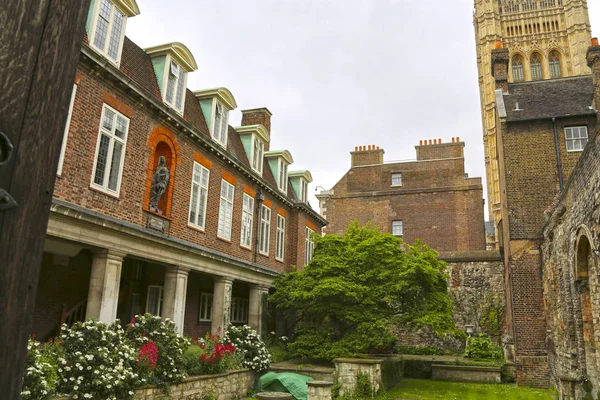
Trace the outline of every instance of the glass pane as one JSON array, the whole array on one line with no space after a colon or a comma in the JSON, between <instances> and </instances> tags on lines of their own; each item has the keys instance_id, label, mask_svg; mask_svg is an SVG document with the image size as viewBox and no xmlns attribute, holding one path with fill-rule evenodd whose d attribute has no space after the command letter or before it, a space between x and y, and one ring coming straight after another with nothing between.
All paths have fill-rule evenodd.
<instances>
[{"instance_id":1,"label":"glass pane","mask_svg":"<svg viewBox=\"0 0 600 400\"><path fill-rule=\"evenodd\" d=\"M100 16L105 19L108 20L110 16L112 5L111 1L106 0L102 0L102 2L100 8Z\"/></svg>"},{"instance_id":2,"label":"glass pane","mask_svg":"<svg viewBox=\"0 0 600 400\"><path fill-rule=\"evenodd\" d=\"M573 151L573 145L574 147L573 140L567 140L567 150L571 151L572 149Z\"/></svg>"},{"instance_id":3,"label":"glass pane","mask_svg":"<svg viewBox=\"0 0 600 400\"><path fill-rule=\"evenodd\" d=\"M115 135L119 138L124 140L127 132L128 123L127 119L126 119L119 115L118 117L117 115L117 122L115 130Z\"/></svg>"},{"instance_id":4,"label":"glass pane","mask_svg":"<svg viewBox=\"0 0 600 400\"><path fill-rule=\"evenodd\" d=\"M166 95L165 94L165 99L168 103L173 104L173 100L175 88L175 85L176 77L173 76L169 74L168 79Z\"/></svg>"},{"instance_id":5,"label":"glass pane","mask_svg":"<svg viewBox=\"0 0 600 400\"><path fill-rule=\"evenodd\" d=\"M183 69L179 67L179 74L177 88L176 108L181 110L182 109L183 101L185 94L185 86L184 88L185 80L185 73Z\"/></svg>"},{"instance_id":6,"label":"glass pane","mask_svg":"<svg viewBox=\"0 0 600 400\"><path fill-rule=\"evenodd\" d=\"M111 162L109 179L108 188L116 192L118 186L118 182L120 173L120 165L122 156L123 144L115 141Z\"/></svg>"},{"instance_id":7,"label":"glass pane","mask_svg":"<svg viewBox=\"0 0 600 400\"><path fill-rule=\"evenodd\" d=\"M109 149L110 139L109 137L103 134L100 139L100 144L99 146L95 173L94 178L94 183L101 186L104 184L104 176L106 168L108 149Z\"/></svg>"},{"instance_id":8,"label":"glass pane","mask_svg":"<svg viewBox=\"0 0 600 400\"><path fill-rule=\"evenodd\" d=\"M202 186L207 188L208 187L209 171L207 170L202 170L202 180L201 182Z\"/></svg>"},{"instance_id":9,"label":"glass pane","mask_svg":"<svg viewBox=\"0 0 600 400\"><path fill-rule=\"evenodd\" d=\"M201 188L200 191L200 201L198 211L198 225L204 227L205 223L205 208L207 196L207 191L205 188Z\"/></svg>"},{"instance_id":10,"label":"glass pane","mask_svg":"<svg viewBox=\"0 0 600 400\"><path fill-rule=\"evenodd\" d=\"M190 222L196 224L197 224L197 213L196 213L198 206L198 201L199 187L197 184L193 184L192 187L192 197L190 207Z\"/></svg>"},{"instance_id":11,"label":"glass pane","mask_svg":"<svg viewBox=\"0 0 600 400\"><path fill-rule=\"evenodd\" d=\"M105 45L108 32L108 22L102 18L98 18L95 36L94 37L94 44L98 49L104 50Z\"/></svg>"},{"instance_id":12,"label":"glass pane","mask_svg":"<svg viewBox=\"0 0 600 400\"><path fill-rule=\"evenodd\" d=\"M104 111L104 118L102 123L102 127L107 130L112 132L112 130L114 123L115 113L107 108L105 108Z\"/></svg>"},{"instance_id":13,"label":"glass pane","mask_svg":"<svg viewBox=\"0 0 600 400\"><path fill-rule=\"evenodd\" d=\"M160 293L160 288L156 287L148 287L147 308L147 312L153 315L159 315Z\"/></svg>"},{"instance_id":14,"label":"glass pane","mask_svg":"<svg viewBox=\"0 0 600 400\"><path fill-rule=\"evenodd\" d=\"M123 28L124 16L117 10L115 10L113 20L113 24L108 51L108 56L117 61L118 56L118 52L122 34Z\"/></svg>"},{"instance_id":15,"label":"glass pane","mask_svg":"<svg viewBox=\"0 0 600 400\"><path fill-rule=\"evenodd\" d=\"M571 128L566 128L565 131L567 140L568 139L572 139L573 137L573 133Z\"/></svg>"}]
</instances>

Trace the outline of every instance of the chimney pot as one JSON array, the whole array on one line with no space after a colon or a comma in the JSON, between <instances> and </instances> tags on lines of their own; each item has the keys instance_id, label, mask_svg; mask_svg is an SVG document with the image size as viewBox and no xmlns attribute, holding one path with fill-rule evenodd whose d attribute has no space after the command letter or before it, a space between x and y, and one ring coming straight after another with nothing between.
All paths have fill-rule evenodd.
<instances>
[{"instance_id":1,"label":"chimney pot","mask_svg":"<svg viewBox=\"0 0 600 400\"><path fill-rule=\"evenodd\" d=\"M429 140L429 145L433 144L432 143L432 141L430 138Z\"/></svg>"},{"instance_id":2,"label":"chimney pot","mask_svg":"<svg viewBox=\"0 0 600 400\"><path fill-rule=\"evenodd\" d=\"M355 152L358 151L358 146L355 146Z\"/></svg>"},{"instance_id":3,"label":"chimney pot","mask_svg":"<svg viewBox=\"0 0 600 400\"><path fill-rule=\"evenodd\" d=\"M423 145L423 141L421 139L419 142L419 146L422 146Z\"/></svg>"},{"instance_id":4,"label":"chimney pot","mask_svg":"<svg viewBox=\"0 0 600 400\"><path fill-rule=\"evenodd\" d=\"M599 41L597 37L593 38L592 39L592 46L597 47L595 46L599 46Z\"/></svg>"},{"instance_id":5,"label":"chimney pot","mask_svg":"<svg viewBox=\"0 0 600 400\"><path fill-rule=\"evenodd\" d=\"M453 136L451 139L452 144L453 143L455 142L455 138Z\"/></svg>"},{"instance_id":6,"label":"chimney pot","mask_svg":"<svg viewBox=\"0 0 600 400\"><path fill-rule=\"evenodd\" d=\"M495 49L502 49L502 42L499 38L497 41L496 39L495 45Z\"/></svg>"},{"instance_id":7,"label":"chimney pot","mask_svg":"<svg viewBox=\"0 0 600 400\"><path fill-rule=\"evenodd\" d=\"M460 137L456 137L456 141L459 142L460 142Z\"/></svg>"},{"instance_id":8,"label":"chimney pot","mask_svg":"<svg viewBox=\"0 0 600 400\"><path fill-rule=\"evenodd\" d=\"M442 140L440 137L438 140L439 145L440 144L442 144Z\"/></svg>"}]
</instances>

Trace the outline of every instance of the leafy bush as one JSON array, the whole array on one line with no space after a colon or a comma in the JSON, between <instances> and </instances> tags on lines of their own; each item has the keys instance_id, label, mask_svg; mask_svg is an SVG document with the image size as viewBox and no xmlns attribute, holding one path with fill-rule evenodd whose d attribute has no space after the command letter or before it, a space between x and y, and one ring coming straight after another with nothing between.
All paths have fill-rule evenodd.
<instances>
[{"instance_id":1,"label":"leafy bush","mask_svg":"<svg viewBox=\"0 0 600 400\"><path fill-rule=\"evenodd\" d=\"M484 359L502 360L504 357L503 350L501 347L494 345L488 336L484 334L479 334L481 335L471 337L467 339L467 343L464 356L469 358Z\"/></svg>"},{"instance_id":2,"label":"leafy bush","mask_svg":"<svg viewBox=\"0 0 600 400\"><path fill-rule=\"evenodd\" d=\"M59 359L62 355L62 348L60 342L52 340L46 343L41 343L29 338L28 345L28 351L26 361L26 369L24 374L21 394L20 398L24 400L40 400L55 394L59 383L58 366Z\"/></svg>"},{"instance_id":3,"label":"leafy bush","mask_svg":"<svg viewBox=\"0 0 600 400\"><path fill-rule=\"evenodd\" d=\"M118 321L108 326L91 319L85 322L78 322L71 327L63 326L60 338L65 355L60 359L60 365L57 371L61 376L62 380L59 391L71 395L73 399L100 399L120 400L133 398L135 388L144 382L137 372L137 363L138 349L125 340L124 333Z\"/></svg>"},{"instance_id":4,"label":"leafy bush","mask_svg":"<svg viewBox=\"0 0 600 400\"><path fill-rule=\"evenodd\" d=\"M382 385L384 390L389 390L401 382L404 376L404 360L397 358L385 358L381 366L381 377Z\"/></svg>"},{"instance_id":5,"label":"leafy bush","mask_svg":"<svg viewBox=\"0 0 600 400\"><path fill-rule=\"evenodd\" d=\"M465 335L456 328L453 318L453 303L448 294L447 280L444 274L445 263L437 259L438 253L417 241L412 247L388 233L382 233L368 226L363 228L353 221L344 235L313 236L316 245L314 255L310 263L303 269L280 275L275 282L275 293L268 299L287 316L299 316L294 341L287 346L292 354L299 357L331 360L337 357L356 357L362 354L390 353L397 339L391 331L392 325L413 329L428 326L437 334Z\"/></svg>"},{"instance_id":6,"label":"leafy bush","mask_svg":"<svg viewBox=\"0 0 600 400\"><path fill-rule=\"evenodd\" d=\"M223 339L227 343L231 343L235 346L237 350L243 353L242 367L251 369L258 372L268 369L271 363L271 357L264 342L260 338L257 332L247 325L237 327L235 326L230 326Z\"/></svg>"},{"instance_id":7,"label":"leafy bush","mask_svg":"<svg viewBox=\"0 0 600 400\"><path fill-rule=\"evenodd\" d=\"M135 348L140 350L149 343L153 342L158 354L153 371L148 378L148 383L160 386L163 390L167 390L169 384L181 382L185 378L184 361L183 355L189 344L186 339L177 335L175 324L171 321L167 319L163 321L160 317L149 314L135 316L128 325L125 333L128 340L134 344Z\"/></svg>"},{"instance_id":8,"label":"leafy bush","mask_svg":"<svg viewBox=\"0 0 600 400\"><path fill-rule=\"evenodd\" d=\"M241 364L243 355L239 352L236 352L235 346L231 343L224 344L219 335L207 334L204 339L200 339L194 338L190 347L188 347L184 354L184 358L187 372L191 375L216 374L239 368Z\"/></svg>"},{"instance_id":9,"label":"leafy bush","mask_svg":"<svg viewBox=\"0 0 600 400\"><path fill-rule=\"evenodd\" d=\"M288 360L293 358L292 354L289 352L287 347L288 343L288 337L285 336L277 337L275 332L270 332L270 335L266 336L265 343L268 351L271 356L272 362L276 363Z\"/></svg>"}]
</instances>

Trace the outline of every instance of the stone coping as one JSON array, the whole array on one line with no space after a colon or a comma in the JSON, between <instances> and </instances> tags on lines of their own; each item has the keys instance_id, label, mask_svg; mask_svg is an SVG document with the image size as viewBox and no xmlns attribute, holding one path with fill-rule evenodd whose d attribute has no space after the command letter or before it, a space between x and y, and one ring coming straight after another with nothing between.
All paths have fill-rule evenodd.
<instances>
[{"instance_id":1,"label":"stone coping","mask_svg":"<svg viewBox=\"0 0 600 400\"><path fill-rule=\"evenodd\" d=\"M260 400L265 400L269 399L274 400L291 400L293 397L291 393L283 392L258 392L260 393L256 393L256 397Z\"/></svg>"},{"instance_id":2,"label":"stone coping","mask_svg":"<svg viewBox=\"0 0 600 400\"><path fill-rule=\"evenodd\" d=\"M500 372L502 368L496 367L475 366L459 365L436 364L432 364L432 368L461 370L470 371L475 371L496 372Z\"/></svg>"},{"instance_id":3,"label":"stone coping","mask_svg":"<svg viewBox=\"0 0 600 400\"><path fill-rule=\"evenodd\" d=\"M487 261L491 262L496 261L502 261L501 255L499 251L495 250L473 250L469 251L460 251L440 252L438 258L443 261L450 262L482 262Z\"/></svg>"},{"instance_id":4,"label":"stone coping","mask_svg":"<svg viewBox=\"0 0 600 400\"><path fill-rule=\"evenodd\" d=\"M326 387L333 386L334 383L333 382L325 381L311 381L307 382L308 387L309 386L318 387Z\"/></svg>"},{"instance_id":5,"label":"stone coping","mask_svg":"<svg viewBox=\"0 0 600 400\"><path fill-rule=\"evenodd\" d=\"M378 364L382 364L384 360L378 359L363 359L343 358L338 358L333 360L336 364L341 363L363 364L369 364L367 365Z\"/></svg>"},{"instance_id":6,"label":"stone coping","mask_svg":"<svg viewBox=\"0 0 600 400\"><path fill-rule=\"evenodd\" d=\"M298 366L290 365L271 365L269 368L270 371L277 372L291 372L300 373L304 372L327 373L333 373L336 369L333 367L329 368L323 367L304 367L298 368Z\"/></svg>"}]
</instances>

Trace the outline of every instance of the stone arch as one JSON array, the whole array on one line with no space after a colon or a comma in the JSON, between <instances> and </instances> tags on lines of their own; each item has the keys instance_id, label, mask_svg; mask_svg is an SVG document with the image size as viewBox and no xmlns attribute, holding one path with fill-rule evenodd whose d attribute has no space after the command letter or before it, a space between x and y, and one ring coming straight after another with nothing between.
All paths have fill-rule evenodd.
<instances>
[{"instance_id":1,"label":"stone arch","mask_svg":"<svg viewBox=\"0 0 600 400\"><path fill-rule=\"evenodd\" d=\"M564 57L562 52L559 48L553 47L548 50L548 65L550 78L559 78L563 76L564 67L563 63Z\"/></svg>"},{"instance_id":2,"label":"stone arch","mask_svg":"<svg viewBox=\"0 0 600 400\"><path fill-rule=\"evenodd\" d=\"M542 80L544 76L544 67L543 69L544 62L544 57L542 51L535 50L531 52L529 59L529 65L531 80Z\"/></svg>"},{"instance_id":3,"label":"stone arch","mask_svg":"<svg viewBox=\"0 0 600 400\"><path fill-rule=\"evenodd\" d=\"M144 209L150 212L149 205L153 174L156 169L160 157L164 156L167 162L167 167L170 173L170 178L167 190L159 202L159 209L162 210L162 215L166 217L170 217L172 204L173 192L177 165L181 165L180 150L176 136L170 131L164 127L160 126L150 133L147 143L150 153L148 163L146 187L146 193L144 201Z\"/></svg>"},{"instance_id":4,"label":"stone arch","mask_svg":"<svg viewBox=\"0 0 600 400\"><path fill-rule=\"evenodd\" d=\"M597 349L595 337L594 310L592 295L590 288L590 281L598 281L592 276L596 271L594 263L594 241L590 231L586 226L582 225L578 230L574 245L573 259L574 275L574 282L576 291L575 295L579 303L579 307L578 311L579 315L577 319L579 327L581 344L583 344L583 354L584 358L580 364L586 371L586 375L593 380L597 380L598 376L596 364L596 355Z\"/></svg>"},{"instance_id":5,"label":"stone arch","mask_svg":"<svg viewBox=\"0 0 600 400\"><path fill-rule=\"evenodd\" d=\"M525 72L526 58L524 54L520 52L516 52L511 55L510 62L510 72L513 82L520 82L525 81Z\"/></svg>"}]
</instances>

